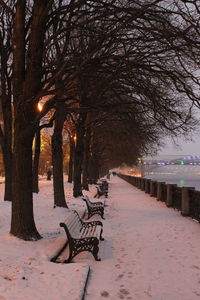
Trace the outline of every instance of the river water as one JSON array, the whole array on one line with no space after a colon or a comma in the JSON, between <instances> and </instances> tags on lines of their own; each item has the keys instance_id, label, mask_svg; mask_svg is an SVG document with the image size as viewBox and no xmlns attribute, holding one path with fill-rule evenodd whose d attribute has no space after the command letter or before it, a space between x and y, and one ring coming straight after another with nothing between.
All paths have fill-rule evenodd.
<instances>
[{"instance_id":1,"label":"river water","mask_svg":"<svg viewBox=\"0 0 200 300\"><path fill-rule=\"evenodd\" d=\"M176 184L181 187L185 186L194 187L195 187L195 189L200 191L200 165L168 165L166 166L155 167L149 166L145 166L145 178L149 178L157 181L161 181L163 182Z\"/></svg>"}]
</instances>

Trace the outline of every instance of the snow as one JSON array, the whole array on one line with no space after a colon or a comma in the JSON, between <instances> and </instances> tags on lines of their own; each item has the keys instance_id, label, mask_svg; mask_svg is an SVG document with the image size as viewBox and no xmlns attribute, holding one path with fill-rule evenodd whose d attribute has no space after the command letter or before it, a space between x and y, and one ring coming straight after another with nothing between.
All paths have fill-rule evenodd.
<instances>
[{"instance_id":1,"label":"snow","mask_svg":"<svg viewBox=\"0 0 200 300\"><path fill-rule=\"evenodd\" d=\"M21 241L9 234L11 203L3 201L3 183L0 187L0 300L76 300L81 300L89 270L89 278L86 291L85 300L115 299L158 300L174 299L179 300L196 300L200 298L200 225L188 217L181 216L179 212L171 208L167 208L164 203L160 202L117 177L112 177L110 183L109 196L105 203L109 205L105 208L104 233L105 240L100 243L99 255L103 261L97 263L91 254L86 252L78 255L71 264L56 264L48 261L64 243L66 239L63 229L59 227L59 222L65 219L67 209L61 208L53 208L53 194L52 183L43 179L40 183L40 193L34 196L34 211L36 226L44 238L36 242ZM85 203L80 199L74 199L71 194L72 190L71 184L65 183L66 198L70 209L77 209L81 215L85 212ZM86 193L91 199L95 192L93 187L90 192ZM101 219L94 215L93 219Z\"/></svg>"},{"instance_id":2,"label":"snow","mask_svg":"<svg viewBox=\"0 0 200 300\"><path fill-rule=\"evenodd\" d=\"M49 261L63 245L66 239L63 229L59 227L59 223L65 219L67 209L61 208L53 208L53 198L52 183L44 180L39 182L41 191L38 195L34 195L34 204L35 220L37 229L44 238L36 242L24 241L9 235L10 225L10 219L11 203L0 201L0 294L0 300L40 300L49 299L47 300L81 299L89 269L89 263L65 264L56 264ZM85 209L83 204L80 199L74 201L73 198L68 195L69 208L78 209L82 215ZM3 198L3 184L0 188L1 201ZM68 191L72 190L70 184L68 184Z\"/></svg>"}]
</instances>

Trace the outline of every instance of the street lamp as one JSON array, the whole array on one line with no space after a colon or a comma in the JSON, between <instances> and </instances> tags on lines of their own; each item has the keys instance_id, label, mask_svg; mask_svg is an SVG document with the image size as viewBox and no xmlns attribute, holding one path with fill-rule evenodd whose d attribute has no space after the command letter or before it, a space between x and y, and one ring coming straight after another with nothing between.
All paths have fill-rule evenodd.
<instances>
[{"instance_id":1,"label":"street lamp","mask_svg":"<svg viewBox=\"0 0 200 300\"><path fill-rule=\"evenodd\" d=\"M39 102L38 103L37 107L39 111L40 112L41 112L43 108L42 104Z\"/></svg>"},{"instance_id":2,"label":"street lamp","mask_svg":"<svg viewBox=\"0 0 200 300\"><path fill-rule=\"evenodd\" d=\"M142 157L137 159L139 160L138 161L140 169L141 177L144 177L144 166Z\"/></svg>"}]
</instances>

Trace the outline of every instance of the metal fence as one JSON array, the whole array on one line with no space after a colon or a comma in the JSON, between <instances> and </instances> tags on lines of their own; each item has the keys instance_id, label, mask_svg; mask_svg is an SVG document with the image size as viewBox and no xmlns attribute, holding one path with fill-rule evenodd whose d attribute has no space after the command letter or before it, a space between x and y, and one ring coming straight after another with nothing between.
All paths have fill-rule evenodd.
<instances>
[{"instance_id":1,"label":"metal fence","mask_svg":"<svg viewBox=\"0 0 200 300\"><path fill-rule=\"evenodd\" d=\"M131 184L136 187L142 190L146 193L150 194L150 196L155 197L160 201L165 202L168 207L172 207L177 210L181 212L181 214L185 216L189 216L194 219L200 222L200 191L196 191L193 187L180 187L171 184L171 192L169 192L168 185L164 182L160 182L145 178L132 176L123 174L118 174L118 176Z\"/></svg>"},{"instance_id":2,"label":"metal fence","mask_svg":"<svg viewBox=\"0 0 200 300\"><path fill-rule=\"evenodd\" d=\"M189 190L189 206L190 208L189 213L190 217L191 217L199 222L200 222L200 191L192 190L193 189Z\"/></svg>"}]
</instances>

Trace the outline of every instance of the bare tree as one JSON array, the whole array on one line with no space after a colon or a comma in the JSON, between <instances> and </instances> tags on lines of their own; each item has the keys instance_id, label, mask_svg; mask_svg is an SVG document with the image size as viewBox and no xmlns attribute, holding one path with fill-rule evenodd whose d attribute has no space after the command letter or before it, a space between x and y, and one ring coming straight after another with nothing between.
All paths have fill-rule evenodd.
<instances>
[{"instance_id":1,"label":"bare tree","mask_svg":"<svg viewBox=\"0 0 200 300\"><path fill-rule=\"evenodd\" d=\"M58 102L66 102L75 98L81 109L96 110L110 113L119 112L121 107L126 108L122 113L127 115L131 113L137 115L143 114L149 120L155 120L164 127L171 131L182 132L194 126L189 121L191 113L190 105L186 100L198 101L198 78L194 76L196 53L195 43L199 45L198 29L195 27L196 17L191 18L185 2L191 1L172 1L169 6L165 0L148 0L118 1L99 0L85 1L79 0L59 1L1 0L0 5L11 20L9 45L12 45L12 54L6 61L7 65L11 59L11 72L2 74L2 87L5 82L7 73L12 87L14 111L13 186L13 195L11 233L23 239L30 240L41 238L36 228L33 215L32 182L32 143L40 119ZM85 121L85 110L80 115L80 122L77 126L77 142L76 151L80 161L76 162L78 174L75 170L75 177L80 190L80 171L82 167L80 152L83 147L83 141L84 132L81 127ZM38 100L45 95L53 96L45 103L42 113L38 113L37 108ZM62 91L65 96L61 99L60 89L56 83L57 79L62 80ZM198 13L198 7L194 6L192 14Z\"/></svg>"},{"instance_id":2,"label":"bare tree","mask_svg":"<svg viewBox=\"0 0 200 300\"><path fill-rule=\"evenodd\" d=\"M0 91L0 101L2 114L3 118L3 122L0 126L0 142L2 150L3 156L4 165L5 173L5 187L4 200L12 201L12 103L12 95L11 80L10 76L11 72L11 42L10 38L11 34L11 27L12 17L7 10L7 6L3 6L0 11Z\"/></svg>"},{"instance_id":3,"label":"bare tree","mask_svg":"<svg viewBox=\"0 0 200 300\"><path fill-rule=\"evenodd\" d=\"M63 146L62 134L64 123L66 119L66 108L64 107L65 103L58 103L56 106L54 131L52 137L52 154L53 176L54 198L54 207L58 206L61 207L67 207L67 205L65 199L64 187L63 178L63 153L62 144Z\"/></svg>"}]
</instances>

